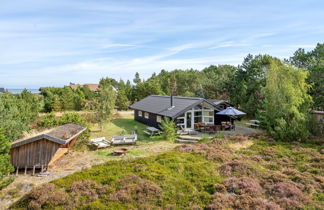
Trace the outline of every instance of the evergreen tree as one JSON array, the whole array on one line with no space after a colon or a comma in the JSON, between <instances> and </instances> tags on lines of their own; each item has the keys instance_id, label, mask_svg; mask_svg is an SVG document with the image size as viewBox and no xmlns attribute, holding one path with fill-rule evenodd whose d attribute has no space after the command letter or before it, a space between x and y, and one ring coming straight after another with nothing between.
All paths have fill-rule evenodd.
<instances>
[{"instance_id":1,"label":"evergreen tree","mask_svg":"<svg viewBox=\"0 0 324 210\"><path fill-rule=\"evenodd\" d=\"M110 120L112 116L115 105L116 99L116 93L111 84L105 79L101 79L99 89L99 93L97 99L96 108L98 120L102 129L105 122L110 121Z\"/></svg>"},{"instance_id":2,"label":"evergreen tree","mask_svg":"<svg viewBox=\"0 0 324 210\"><path fill-rule=\"evenodd\" d=\"M9 161L9 157L10 145L9 141L4 134L1 128L0 131L0 181L10 172L14 169L13 168L10 163Z\"/></svg>"},{"instance_id":3,"label":"evergreen tree","mask_svg":"<svg viewBox=\"0 0 324 210\"><path fill-rule=\"evenodd\" d=\"M309 73L309 78L308 76L307 82L312 85L310 90L310 94L313 98L314 102L313 109L324 110L324 43L318 43L315 49L306 53L304 49L299 49L295 52L293 57L290 58L290 62L295 66L299 68L303 68L307 69Z\"/></svg>"},{"instance_id":4,"label":"evergreen tree","mask_svg":"<svg viewBox=\"0 0 324 210\"><path fill-rule=\"evenodd\" d=\"M263 97L260 89L265 86L265 73L270 63L274 58L267 55L261 55L253 56L249 54L244 60L244 62L238 68L236 72L235 77L231 84L233 84L229 87L230 93L230 102L239 108L245 111L249 115L254 117L257 112L257 110L261 109Z\"/></svg>"},{"instance_id":5,"label":"evergreen tree","mask_svg":"<svg viewBox=\"0 0 324 210\"><path fill-rule=\"evenodd\" d=\"M74 108L74 93L72 89L68 86L65 86L65 87L61 89L61 95L59 97L61 102L62 108L62 110L73 110Z\"/></svg>"},{"instance_id":6,"label":"evergreen tree","mask_svg":"<svg viewBox=\"0 0 324 210\"><path fill-rule=\"evenodd\" d=\"M78 87L75 92L74 95L73 101L74 105L74 109L78 111L83 109L85 105L86 101L85 100L85 96L81 88L79 87Z\"/></svg>"},{"instance_id":7,"label":"evergreen tree","mask_svg":"<svg viewBox=\"0 0 324 210\"><path fill-rule=\"evenodd\" d=\"M135 79L134 77L133 82L137 85L142 82L141 81L141 80L138 72L135 73Z\"/></svg>"},{"instance_id":8,"label":"evergreen tree","mask_svg":"<svg viewBox=\"0 0 324 210\"><path fill-rule=\"evenodd\" d=\"M119 85L116 102L116 106L121 110L127 110L129 105L129 102L126 91L126 87L124 81L122 80L120 80Z\"/></svg>"}]
</instances>

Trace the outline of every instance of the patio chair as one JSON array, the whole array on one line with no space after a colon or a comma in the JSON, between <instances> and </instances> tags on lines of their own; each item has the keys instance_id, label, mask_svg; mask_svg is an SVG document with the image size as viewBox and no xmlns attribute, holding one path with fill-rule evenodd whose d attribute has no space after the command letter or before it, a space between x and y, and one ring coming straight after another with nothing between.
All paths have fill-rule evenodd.
<instances>
[{"instance_id":1,"label":"patio chair","mask_svg":"<svg viewBox=\"0 0 324 210\"><path fill-rule=\"evenodd\" d=\"M98 138L92 139L90 141L92 145L96 146L97 149L102 148L104 148L110 146L111 143L104 138L106 137L102 137Z\"/></svg>"},{"instance_id":2,"label":"patio chair","mask_svg":"<svg viewBox=\"0 0 324 210\"><path fill-rule=\"evenodd\" d=\"M118 136L113 136L112 139L112 144L115 145L132 144L136 144L137 138L137 134L132 134L134 135Z\"/></svg>"}]
</instances>

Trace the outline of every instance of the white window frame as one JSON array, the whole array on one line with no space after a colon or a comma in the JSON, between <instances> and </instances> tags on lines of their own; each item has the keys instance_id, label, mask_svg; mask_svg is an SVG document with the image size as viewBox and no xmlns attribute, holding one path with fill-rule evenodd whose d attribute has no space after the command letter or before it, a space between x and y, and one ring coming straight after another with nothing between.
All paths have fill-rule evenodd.
<instances>
[{"instance_id":1,"label":"white window frame","mask_svg":"<svg viewBox=\"0 0 324 210\"><path fill-rule=\"evenodd\" d=\"M149 119L149 113L148 112L144 112L144 115L145 119Z\"/></svg>"},{"instance_id":2,"label":"white window frame","mask_svg":"<svg viewBox=\"0 0 324 210\"><path fill-rule=\"evenodd\" d=\"M138 116L142 117L143 115L142 111L138 111Z\"/></svg>"},{"instance_id":3,"label":"white window frame","mask_svg":"<svg viewBox=\"0 0 324 210\"><path fill-rule=\"evenodd\" d=\"M156 117L156 121L159 123L163 122L162 121L162 116L157 115Z\"/></svg>"},{"instance_id":4,"label":"white window frame","mask_svg":"<svg viewBox=\"0 0 324 210\"><path fill-rule=\"evenodd\" d=\"M202 109L196 109L192 108L192 109L187 111L186 113L191 112L192 117L191 118L191 123L192 127L190 128L191 130L194 126L194 119L196 115L194 114L197 112L201 112L201 114L202 122L208 124L212 124L210 125L214 124L215 119L214 118L214 111L213 109L209 109L202 107ZM185 116L184 121L184 125L186 129L187 127L186 128L187 125L187 119ZM209 114L212 114L210 115L205 115L205 112L213 112ZM210 123L208 119L212 119Z\"/></svg>"}]
</instances>

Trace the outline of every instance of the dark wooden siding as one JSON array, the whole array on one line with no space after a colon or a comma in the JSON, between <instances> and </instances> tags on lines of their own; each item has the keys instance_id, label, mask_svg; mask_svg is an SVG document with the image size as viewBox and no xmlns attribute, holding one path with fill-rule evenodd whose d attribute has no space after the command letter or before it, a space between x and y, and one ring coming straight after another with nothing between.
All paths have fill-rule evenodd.
<instances>
[{"instance_id":1,"label":"dark wooden siding","mask_svg":"<svg viewBox=\"0 0 324 210\"><path fill-rule=\"evenodd\" d=\"M215 111L214 114L214 123L215 125L219 125L222 123L220 122L227 121L231 121L231 118L229 116L223 115L219 115L215 114L219 111Z\"/></svg>"},{"instance_id":2,"label":"dark wooden siding","mask_svg":"<svg viewBox=\"0 0 324 210\"><path fill-rule=\"evenodd\" d=\"M28 167L26 168L31 168L34 166L39 167L43 166L47 166L58 149L59 149L60 145L51 141L44 139L37 141L17 147L11 149L10 154L12 166L13 165L16 169L17 167L21 168Z\"/></svg>"},{"instance_id":3,"label":"dark wooden siding","mask_svg":"<svg viewBox=\"0 0 324 210\"><path fill-rule=\"evenodd\" d=\"M146 125L158 128L159 129L160 129L159 125L161 124L156 121L157 119L157 115L152 113L149 113L149 117L147 120L145 117L144 111L142 111L142 116L139 116L138 114L139 110L134 110L134 118L135 120L140 122Z\"/></svg>"}]
</instances>

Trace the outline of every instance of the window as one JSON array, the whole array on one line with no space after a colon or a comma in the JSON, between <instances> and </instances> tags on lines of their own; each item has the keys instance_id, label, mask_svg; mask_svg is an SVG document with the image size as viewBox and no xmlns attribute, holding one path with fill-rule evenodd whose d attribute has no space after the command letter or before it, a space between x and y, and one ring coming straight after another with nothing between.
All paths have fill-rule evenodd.
<instances>
[{"instance_id":1,"label":"window","mask_svg":"<svg viewBox=\"0 0 324 210\"><path fill-rule=\"evenodd\" d=\"M142 111L138 111L138 116L141 117L142 117Z\"/></svg>"},{"instance_id":2,"label":"window","mask_svg":"<svg viewBox=\"0 0 324 210\"><path fill-rule=\"evenodd\" d=\"M159 123L163 122L162 121L162 117L161 116L157 116L156 121Z\"/></svg>"},{"instance_id":3,"label":"window","mask_svg":"<svg viewBox=\"0 0 324 210\"><path fill-rule=\"evenodd\" d=\"M148 114L146 111L144 115L147 120L149 117L149 112Z\"/></svg>"},{"instance_id":4,"label":"window","mask_svg":"<svg viewBox=\"0 0 324 210\"><path fill-rule=\"evenodd\" d=\"M182 124L180 125L184 124L184 118L178 118L177 117L176 122L177 125Z\"/></svg>"},{"instance_id":5,"label":"window","mask_svg":"<svg viewBox=\"0 0 324 210\"><path fill-rule=\"evenodd\" d=\"M203 114L205 117L212 117L214 114L214 112L212 111L204 111Z\"/></svg>"},{"instance_id":6,"label":"window","mask_svg":"<svg viewBox=\"0 0 324 210\"><path fill-rule=\"evenodd\" d=\"M204 122L209 124L213 123L213 117L204 117Z\"/></svg>"}]
</instances>

